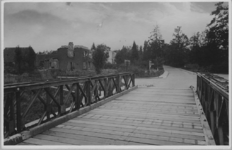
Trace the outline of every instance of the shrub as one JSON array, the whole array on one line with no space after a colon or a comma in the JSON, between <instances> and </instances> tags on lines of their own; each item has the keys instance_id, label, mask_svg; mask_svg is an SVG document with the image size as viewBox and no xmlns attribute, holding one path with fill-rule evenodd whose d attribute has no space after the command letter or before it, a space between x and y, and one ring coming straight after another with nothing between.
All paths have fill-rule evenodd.
<instances>
[{"instance_id":1,"label":"shrub","mask_svg":"<svg viewBox=\"0 0 232 150\"><path fill-rule=\"evenodd\" d=\"M200 68L198 64L186 64L184 67L185 69L193 71L198 71Z\"/></svg>"}]
</instances>

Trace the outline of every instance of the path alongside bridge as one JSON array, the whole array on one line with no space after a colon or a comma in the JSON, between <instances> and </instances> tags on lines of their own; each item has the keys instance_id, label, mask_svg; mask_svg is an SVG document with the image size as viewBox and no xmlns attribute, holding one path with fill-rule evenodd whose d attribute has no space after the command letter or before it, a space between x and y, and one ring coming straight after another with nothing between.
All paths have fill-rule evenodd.
<instances>
[{"instance_id":1,"label":"path alongside bridge","mask_svg":"<svg viewBox=\"0 0 232 150\"><path fill-rule=\"evenodd\" d=\"M117 98L91 111L57 126L31 138L26 140L18 145L207 145L206 137L192 90L189 88L191 84L196 88L196 77L197 76L183 70L169 67L164 67L169 73L167 78L162 78L136 79L135 82L140 87L127 94Z\"/></svg>"}]
</instances>

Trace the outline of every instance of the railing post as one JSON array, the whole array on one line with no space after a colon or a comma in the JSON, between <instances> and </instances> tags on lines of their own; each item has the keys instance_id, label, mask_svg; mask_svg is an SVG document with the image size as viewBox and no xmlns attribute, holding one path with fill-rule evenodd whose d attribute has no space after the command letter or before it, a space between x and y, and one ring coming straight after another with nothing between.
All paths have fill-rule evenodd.
<instances>
[{"instance_id":1,"label":"railing post","mask_svg":"<svg viewBox=\"0 0 232 150\"><path fill-rule=\"evenodd\" d=\"M220 145L224 145L224 143L223 130L221 126L218 128L218 132L219 142Z\"/></svg>"},{"instance_id":2,"label":"railing post","mask_svg":"<svg viewBox=\"0 0 232 150\"><path fill-rule=\"evenodd\" d=\"M119 93L120 91L120 75L117 75L116 78L116 85L117 83L116 89L116 93Z\"/></svg>"},{"instance_id":3,"label":"railing post","mask_svg":"<svg viewBox=\"0 0 232 150\"><path fill-rule=\"evenodd\" d=\"M105 98L108 97L108 78L105 77L104 80L104 96Z\"/></svg>"},{"instance_id":4,"label":"railing post","mask_svg":"<svg viewBox=\"0 0 232 150\"><path fill-rule=\"evenodd\" d=\"M7 94L7 100L6 98L8 105L9 103L9 108L8 106L9 110L8 108L7 110L7 106L6 109L4 116L7 116L8 112L8 110L10 111L10 113L9 124L7 126L9 134L13 133L15 130L15 116L14 116L15 114L14 109L14 105L13 100L12 93L8 93L10 94Z\"/></svg>"},{"instance_id":5,"label":"railing post","mask_svg":"<svg viewBox=\"0 0 232 150\"><path fill-rule=\"evenodd\" d=\"M107 88L108 92L108 96L111 96L112 94L112 84L113 76L110 80L110 78L108 78L108 90Z\"/></svg>"},{"instance_id":6,"label":"railing post","mask_svg":"<svg viewBox=\"0 0 232 150\"><path fill-rule=\"evenodd\" d=\"M132 74L132 87L136 86L135 85L135 74Z\"/></svg>"},{"instance_id":7,"label":"railing post","mask_svg":"<svg viewBox=\"0 0 232 150\"><path fill-rule=\"evenodd\" d=\"M51 99L48 93L49 92L49 88L46 88L48 92L46 92L46 113L48 121L50 118L50 114L51 110L50 112L51 108L50 103Z\"/></svg>"},{"instance_id":8,"label":"railing post","mask_svg":"<svg viewBox=\"0 0 232 150\"><path fill-rule=\"evenodd\" d=\"M91 83L90 82L92 81L89 80L87 81L86 82L87 85L86 88L87 101L87 105L88 107L91 103L91 96L92 98L91 93Z\"/></svg>"},{"instance_id":9,"label":"railing post","mask_svg":"<svg viewBox=\"0 0 232 150\"><path fill-rule=\"evenodd\" d=\"M21 104L20 95L19 88L17 88L17 92L15 93L16 95L16 104L17 118L17 132L21 132L22 127L22 123L21 108Z\"/></svg>"},{"instance_id":10,"label":"railing post","mask_svg":"<svg viewBox=\"0 0 232 150\"><path fill-rule=\"evenodd\" d=\"M79 110L81 102L80 101L80 94L79 90L80 92L79 87L79 83L77 83L76 86L76 94L75 98L76 96L75 104L76 110Z\"/></svg>"},{"instance_id":11,"label":"railing post","mask_svg":"<svg viewBox=\"0 0 232 150\"><path fill-rule=\"evenodd\" d=\"M61 84L59 93L60 95L60 105L61 109L59 113L61 114L59 115L63 115L64 114L66 110L65 111L65 106L63 100L63 84L62 86Z\"/></svg>"},{"instance_id":12,"label":"railing post","mask_svg":"<svg viewBox=\"0 0 232 150\"><path fill-rule=\"evenodd\" d=\"M124 75L119 75L119 89L121 92L122 88L121 90L122 84L122 76Z\"/></svg>"},{"instance_id":13,"label":"railing post","mask_svg":"<svg viewBox=\"0 0 232 150\"><path fill-rule=\"evenodd\" d=\"M214 111L211 111L210 114L210 125L212 133L213 137L215 133L215 116L214 118L215 114Z\"/></svg>"}]
</instances>

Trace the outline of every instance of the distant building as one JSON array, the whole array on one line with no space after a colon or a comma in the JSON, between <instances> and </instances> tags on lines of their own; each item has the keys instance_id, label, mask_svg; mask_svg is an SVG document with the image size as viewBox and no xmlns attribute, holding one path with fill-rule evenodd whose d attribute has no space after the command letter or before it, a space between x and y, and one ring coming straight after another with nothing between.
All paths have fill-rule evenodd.
<instances>
[{"instance_id":1,"label":"distant building","mask_svg":"<svg viewBox=\"0 0 232 150\"><path fill-rule=\"evenodd\" d=\"M59 69L65 71L71 71L84 69L85 70L90 70L94 69L92 62L90 50L86 47L77 45L74 46L73 42L69 42L69 44L67 45L62 46L55 51L50 54L41 54L37 55L36 65L41 67L41 66L46 69Z\"/></svg>"},{"instance_id":2,"label":"distant building","mask_svg":"<svg viewBox=\"0 0 232 150\"><path fill-rule=\"evenodd\" d=\"M118 51L108 51L109 55L108 60L107 58L107 62L112 63L110 64L115 64L115 60L116 52Z\"/></svg>"},{"instance_id":3,"label":"distant building","mask_svg":"<svg viewBox=\"0 0 232 150\"><path fill-rule=\"evenodd\" d=\"M112 64L116 64L115 59L115 57L117 53L117 51L113 51L112 54Z\"/></svg>"}]
</instances>

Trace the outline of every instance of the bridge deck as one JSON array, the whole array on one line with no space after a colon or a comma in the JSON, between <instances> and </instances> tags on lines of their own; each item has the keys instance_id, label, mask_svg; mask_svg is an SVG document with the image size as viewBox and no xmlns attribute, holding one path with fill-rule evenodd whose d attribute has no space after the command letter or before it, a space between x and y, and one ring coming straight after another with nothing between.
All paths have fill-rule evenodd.
<instances>
[{"instance_id":1,"label":"bridge deck","mask_svg":"<svg viewBox=\"0 0 232 150\"><path fill-rule=\"evenodd\" d=\"M189 87L191 85L196 86L196 75L185 71L184 70L165 66L165 68L169 73L166 78L152 78L136 79L135 83L140 87L132 91L82 115L78 117L68 121L42 133L24 141L19 145L73 145L152 145L206 145L210 143L208 139L211 132L206 124L202 124L204 116L197 111L200 110L196 104L193 91Z\"/></svg>"},{"instance_id":2,"label":"bridge deck","mask_svg":"<svg viewBox=\"0 0 232 150\"><path fill-rule=\"evenodd\" d=\"M187 88L183 89L174 89L150 87L141 87L133 91L101 106L93 110L74 119L68 121L42 133L24 141L18 145L97 145L206 145L205 137L192 90Z\"/></svg>"}]
</instances>

